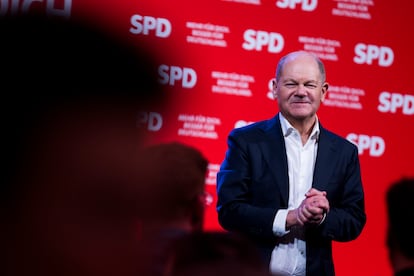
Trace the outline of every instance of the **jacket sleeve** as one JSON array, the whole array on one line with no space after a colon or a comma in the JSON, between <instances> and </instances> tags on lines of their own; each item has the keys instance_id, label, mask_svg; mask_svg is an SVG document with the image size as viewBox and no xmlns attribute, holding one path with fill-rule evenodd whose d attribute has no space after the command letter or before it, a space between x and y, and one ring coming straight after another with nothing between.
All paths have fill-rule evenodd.
<instances>
[{"instance_id":1,"label":"jacket sleeve","mask_svg":"<svg viewBox=\"0 0 414 276\"><path fill-rule=\"evenodd\" d=\"M239 135L237 128L230 133L227 141L228 147L224 160L217 175L217 208L219 223L225 230L240 232L259 239L274 239L272 228L274 218L277 210L278 200L278 195L274 192L272 195L272 185L275 185L275 181L268 172L270 169L264 160L260 143L260 139L251 137L248 135Z\"/></svg>"},{"instance_id":2,"label":"jacket sleeve","mask_svg":"<svg viewBox=\"0 0 414 276\"><path fill-rule=\"evenodd\" d=\"M326 239L344 242L356 239L362 231L366 222L366 217L364 199L364 194L357 147L348 141L339 138L330 147L321 151L330 152L326 155L320 152L317 154L322 156L317 162L315 170L314 186L324 182L322 189L327 191L327 195L331 209L321 227L314 232L316 238L321 235Z\"/></svg>"}]
</instances>

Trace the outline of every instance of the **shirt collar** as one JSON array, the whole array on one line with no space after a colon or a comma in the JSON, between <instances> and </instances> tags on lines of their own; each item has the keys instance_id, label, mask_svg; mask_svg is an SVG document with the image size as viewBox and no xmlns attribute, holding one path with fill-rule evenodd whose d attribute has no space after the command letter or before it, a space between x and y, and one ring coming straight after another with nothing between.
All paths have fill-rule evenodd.
<instances>
[{"instance_id":1,"label":"shirt collar","mask_svg":"<svg viewBox=\"0 0 414 276\"><path fill-rule=\"evenodd\" d=\"M282 113L279 112L279 116L282 130L284 137L287 137L296 130L282 114ZM319 139L320 130L318 117L316 115L316 122L313 128L311 133L310 138L316 140L317 143Z\"/></svg>"}]
</instances>

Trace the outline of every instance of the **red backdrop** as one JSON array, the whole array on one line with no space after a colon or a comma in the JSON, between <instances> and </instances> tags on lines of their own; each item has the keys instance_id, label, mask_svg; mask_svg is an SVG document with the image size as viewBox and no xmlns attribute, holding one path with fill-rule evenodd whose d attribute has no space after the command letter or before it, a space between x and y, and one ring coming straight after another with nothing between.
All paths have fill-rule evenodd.
<instances>
[{"instance_id":1,"label":"red backdrop","mask_svg":"<svg viewBox=\"0 0 414 276\"><path fill-rule=\"evenodd\" d=\"M176 140L191 144L202 150L210 161L207 187L213 201L206 211L207 220L205 226L206 230L220 230L215 211L215 175L225 154L227 133L233 128L273 116L277 111L276 102L269 95L271 79L274 75L276 63L281 56L293 50L304 49L318 54L325 63L330 86L327 97L318 114L323 125L358 145L360 152L362 174L366 197L367 224L361 236L354 241L346 243L334 243L334 256L338 276L351 275L391 275L385 244L386 218L384 200L385 192L389 184L403 176L414 176L412 137L414 133L414 90L412 40L414 18L411 14L414 5L411 1L345 0L223 0L194 1L184 0L169 1L165 0L43 0L37 1L7 0L0 3L0 15L40 10L50 15L71 18L86 17L111 32L138 45L145 44L159 59L159 78L172 98L169 110L148 110L140 119L147 129L149 136L153 142Z\"/></svg>"}]
</instances>

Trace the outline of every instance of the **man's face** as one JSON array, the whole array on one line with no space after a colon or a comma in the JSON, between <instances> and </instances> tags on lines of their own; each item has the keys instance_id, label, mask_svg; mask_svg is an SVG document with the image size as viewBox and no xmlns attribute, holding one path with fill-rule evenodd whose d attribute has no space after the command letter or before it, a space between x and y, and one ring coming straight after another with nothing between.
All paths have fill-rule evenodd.
<instances>
[{"instance_id":1,"label":"man's face","mask_svg":"<svg viewBox=\"0 0 414 276\"><path fill-rule=\"evenodd\" d=\"M313 118L319 108L321 102L325 97L328 85L327 83L322 83L322 77L319 70L317 62L311 56L304 54L300 54L289 57L284 66L279 80L273 82L273 92L278 101L279 108L283 115L289 120L295 122L303 121Z\"/></svg>"}]
</instances>

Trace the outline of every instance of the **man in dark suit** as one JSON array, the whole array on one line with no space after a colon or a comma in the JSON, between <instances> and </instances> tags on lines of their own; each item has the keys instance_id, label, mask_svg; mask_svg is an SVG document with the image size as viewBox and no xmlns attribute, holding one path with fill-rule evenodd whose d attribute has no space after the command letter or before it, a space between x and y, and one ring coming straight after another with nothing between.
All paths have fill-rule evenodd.
<instances>
[{"instance_id":1,"label":"man in dark suit","mask_svg":"<svg viewBox=\"0 0 414 276\"><path fill-rule=\"evenodd\" d=\"M271 119L232 130L228 137L228 148L225 158L217 175L217 211L220 224L224 229L243 233L255 241L261 249L271 272L276 275L335 275L332 251L332 241L350 241L356 239L361 233L366 222L364 195L357 146L322 127L316 113L325 97L328 89L324 65L318 57L308 52L298 51L284 56L279 62L273 84L273 93L278 102L279 113Z\"/></svg>"}]
</instances>

